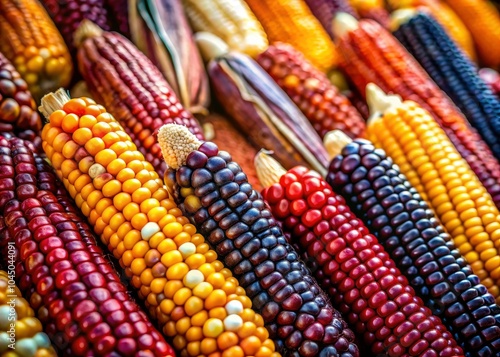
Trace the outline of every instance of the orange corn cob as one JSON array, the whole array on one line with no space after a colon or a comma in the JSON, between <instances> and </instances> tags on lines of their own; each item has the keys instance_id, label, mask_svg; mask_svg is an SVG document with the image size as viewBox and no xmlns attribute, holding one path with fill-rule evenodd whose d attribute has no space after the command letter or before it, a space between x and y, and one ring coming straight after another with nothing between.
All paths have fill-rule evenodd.
<instances>
[{"instance_id":1,"label":"orange corn cob","mask_svg":"<svg viewBox=\"0 0 500 357\"><path fill-rule=\"evenodd\" d=\"M0 50L13 64L28 84L30 91L37 100L47 92L68 84L72 74L72 65L69 53L63 39L41 4L35 0L0 0Z\"/></svg>"}]
</instances>

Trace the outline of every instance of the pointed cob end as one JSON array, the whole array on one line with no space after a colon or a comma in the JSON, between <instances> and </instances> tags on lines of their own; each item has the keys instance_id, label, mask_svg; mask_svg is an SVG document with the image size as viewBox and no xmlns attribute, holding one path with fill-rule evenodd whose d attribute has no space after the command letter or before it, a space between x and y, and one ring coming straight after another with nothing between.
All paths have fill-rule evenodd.
<instances>
[{"instance_id":1,"label":"pointed cob end","mask_svg":"<svg viewBox=\"0 0 500 357\"><path fill-rule=\"evenodd\" d=\"M401 97L397 95L388 95L379 87L373 83L369 83L366 87L366 101L369 108L370 116L367 124L369 125L370 122L381 116L388 110L393 107L400 105L402 102Z\"/></svg>"},{"instance_id":2,"label":"pointed cob end","mask_svg":"<svg viewBox=\"0 0 500 357\"><path fill-rule=\"evenodd\" d=\"M340 12L334 17L332 25L332 30L336 40L340 39L349 33L359 28L359 23L357 19L351 15L347 13Z\"/></svg>"},{"instance_id":3,"label":"pointed cob end","mask_svg":"<svg viewBox=\"0 0 500 357\"><path fill-rule=\"evenodd\" d=\"M276 183L279 183L280 179L286 172L283 166L276 160L271 156L272 152L264 149L261 149L257 154L254 159L254 163L258 179L263 187L266 188L271 186Z\"/></svg>"},{"instance_id":4,"label":"pointed cob end","mask_svg":"<svg viewBox=\"0 0 500 357\"><path fill-rule=\"evenodd\" d=\"M53 112L62 108L66 102L67 102L71 99L67 91L63 88L59 88L56 92L52 92L44 96L41 100L41 104L38 109L43 116L48 120L50 116Z\"/></svg>"},{"instance_id":5,"label":"pointed cob end","mask_svg":"<svg viewBox=\"0 0 500 357\"><path fill-rule=\"evenodd\" d=\"M402 9L394 11L391 15L390 26L391 31L393 32L397 30L400 26L408 22L414 17L418 14L418 10L413 8L404 8L406 9Z\"/></svg>"},{"instance_id":6,"label":"pointed cob end","mask_svg":"<svg viewBox=\"0 0 500 357\"><path fill-rule=\"evenodd\" d=\"M207 63L213 59L223 56L229 52L229 48L227 44L223 40L217 36L211 33L207 32L197 32L194 36L197 45L203 59Z\"/></svg>"},{"instance_id":7,"label":"pointed cob end","mask_svg":"<svg viewBox=\"0 0 500 357\"><path fill-rule=\"evenodd\" d=\"M101 36L103 31L100 27L88 19L84 19L79 26L75 32L73 39L74 44L78 49L81 45L86 39Z\"/></svg>"},{"instance_id":8,"label":"pointed cob end","mask_svg":"<svg viewBox=\"0 0 500 357\"><path fill-rule=\"evenodd\" d=\"M177 169L186 163L187 158L191 152L198 149L201 143L194 134L191 133L188 128L182 125L172 124L166 124L159 129L157 137L164 159L168 166L177 171Z\"/></svg>"},{"instance_id":9,"label":"pointed cob end","mask_svg":"<svg viewBox=\"0 0 500 357\"><path fill-rule=\"evenodd\" d=\"M328 132L325 136L323 140L324 146L331 160L332 159L341 153L342 149L347 145L352 142L352 139L343 132L339 130L335 130Z\"/></svg>"}]
</instances>

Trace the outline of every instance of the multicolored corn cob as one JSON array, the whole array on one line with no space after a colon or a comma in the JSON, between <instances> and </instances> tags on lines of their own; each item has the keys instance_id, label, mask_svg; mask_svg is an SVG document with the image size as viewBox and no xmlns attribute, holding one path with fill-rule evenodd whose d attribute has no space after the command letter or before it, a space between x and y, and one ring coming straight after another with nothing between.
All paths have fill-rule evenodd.
<instances>
[{"instance_id":1,"label":"multicolored corn cob","mask_svg":"<svg viewBox=\"0 0 500 357\"><path fill-rule=\"evenodd\" d=\"M481 68L479 71L479 75L482 80L487 84L492 92L499 98L500 98L500 74L496 71L490 68Z\"/></svg>"},{"instance_id":2,"label":"multicolored corn cob","mask_svg":"<svg viewBox=\"0 0 500 357\"><path fill-rule=\"evenodd\" d=\"M499 12L491 2L486 0L446 0L445 2L449 5L460 18L469 30L477 49L478 55L480 60L483 65L491 67L495 67L500 65L500 16Z\"/></svg>"},{"instance_id":3,"label":"multicolored corn cob","mask_svg":"<svg viewBox=\"0 0 500 357\"><path fill-rule=\"evenodd\" d=\"M257 57L257 61L260 65L288 95L309 120L322 139L327 132L336 129L341 130L353 137L363 137L365 133L365 122L361 116L346 97L332 84L325 74L318 70L299 52L289 45L284 43L275 43Z\"/></svg>"},{"instance_id":4,"label":"multicolored corn cob","mask_svg":"<svg viewBox=\"0 0 500 357\"><path fill-rule=\"evenodd\" d=\"M159 127L167 123L176 123L188 126L191 131L199 138L203 138L201 127L195 118L182 107L174 93L158 69L129 41L117 33L103 31L90 22L85 22L76 34L79 41L78 61L79 69L93 95L99 102L103 103L110 112L123 126L141 152L157 171L159 175L163 175L166 169L161 153L161 149L154 136Z\"/></svg>"},{"instance_id":5,"label":"multicolored corn cob","mask_svg":"<svg viewBox=\"0 0 500 357\"><path fill-rule=\"evenodd\" d=\"M40 146L41 142L37 135L42 125L41 119L36 109L36 104L29 91L26 83L21 77L12 64L0 53L0 132L4 133L11 132L20 137L28 139L36 144L36 146Z\"/></svg>"},{"instance_id":6,"label":"multicolored corn cob","mask_svg":"<svg viewBox=\"0 0 500 357\"><path fill-rule=\"evenodd\" d=\"M64 41L46 12L37 0L0 0L0 50L14 65L28 85L33 96L38 100L47 92L68 84L72 74L72 65L69 53Z\"/></svg>"},{"instance_id":7,"label":"multicolored corn cob","mask_svg":"<svg viewBox=\"0 0 500 357\"><path fill-rule=\"evenodd\" d=\"M430 16L422 13L400 10L401 15L395 12L394 16L398 19L399 27L393 34L417 60L436 83L453 101L479 133L490 148L496 158L500 160L500 102L478 75L477 69L456 45L441 26Z\"/></svg>"},{"instance_id":8,"label":"multicolored corn cob","mask_svg":"<svg viewBox=\"0 0 500 357\"><path fill-rule=\"evenodd\" d=\"M385 28L389 28L390 22L389 12L386 10L384 0L350 0L349 2L359 15L360 17L375 20Z\"/></svg>"},{"instance_id":9,"label":"multicolored corn cob","mask_svg":"<svg viewBox=\"0 0 500 357\"><path fill-rule=\"evenodd\" d=\"M437 215L448 232L452 237L461 254L467 259L473 270L500 304L500 213L492 201L490 196L465 161L459 154L444 132L428 113L412 101L399 102L395 100L391 100L373 86L369 86L370 91L368 101L374 115L368 122L367 131L370 140L377 146L385 150Z\"/></svg>"},{"instance_id":10,"label":"multicolored corn cob","mask_svg":"<svg viewBox=\"0 0 500 357\"><path fill-rule=\"evenodd\" d=\"M430 78L424 70L393 36L384 30L379 24L369 20L363 20L359 22L348 15L342 16L338 15L336 25L339 36L339 51L342 55L342 62L344 69L361 93L363 93L367 84L371 82L381 87L384 92L392 92L399 95L405 100L413 100L430 113L445 132L462 157L465 159L492 197L497 206L500 207L500 165L486 144L449 99Z\"/></svg>"},{"instance_id":11,"label":"multicolored corn cob","mask_svg":"<svg viewBox=\"0 0 500 357\"><path fill-rule=\"evenodd\" d=\"M256 56L267 48L269 44L266 33L244 0L182 0L184 6L184 10L195 32L209 32L224 40L232 50L247 54L252 57Z\"/></svg>"},{"instance_id":12,"label":"multicolored corn cob","mask_svg":"<svg viewBox=\"0 0 500 357\"><path fill-rule=\"evenodd\" d=\"M353 8L348 0L305 0L305 2L311 11L313 15L317 18L323 27L332 39L334 36L332 30L332 22L334 17L336 13L341 12L348 13L353 16L357 17L357 13Z\"/></svg>"},{"instance_id":13,"label":"multicolored corn cob","mask_svg":"<svg viewBox=\"0 0 500 357\"><path fill-rule=\"evenodd\" d=\"M238 164L233 161L229 153L222 151L212 142L201 142L183 126L168 124L160 129L158 139L169 168L165 177L165 183L183 211L194 223L233 272L252 300L255 308L261 313L270 336L286 356L359 356L358 349L353 342L354 336L338 312L331 307L326 296L311 276L296 252L286 241L281 230L260 196L252 187Z\"/></svg>"},{"instance_id":14,"label":"multicolored corn cob","mask_svg":"<svg viewBox=\"0 0 500 357\"><path fill-rule=\"evenodd\" d=\"M106 355L115 352L125 355L174 356L173 351L139 308L131 299L118 277L93 241L84 239L76 226L52 192L42 188L54 187L55 177L43 167L43 159L38 160L28 147L19 139L0 138L0 147L2 158L9 170L3 171L16 183L15 198L7 202L0 209L9 233L7 239L19 249L16 263L23 268L16 270L16 279L20 280L20 290L31 292L30 301L47 333L53 340L54 345L66 356Z\"/></svg>"},{"instance_id":15,"label":"multicolored corn cob","mask_svg":"<svg viewBox=\"0 0 500 357\"><path fill-rule=\"evenodd\" d=\"M466 356L496 356L500 351L500 307L495 304L495 299L472 271L430 209L392 160L383 150L377 148L368 140L358 139L344 146L349 140L344 134L340 139L336 137L333 141L337 155L332 161L327 178L333 189L347 199L347 203L375 235L418 294L435 315L439 316L464 350Z\"/></svg>"},{"instance_id":16,"label":"multicolored corn cob","mask_svg":"<svg viewBox=\"0 0 500 357\"><path fill-rule=\"evenodd\" d=\"M457 14L442 0L387 0L393 10L411 8L418 8L421 10L429 12L445 29L450 36L465 53L474 61L477 59L476 53L474 45L474 41L470 32Z\"/></svg>"},{"instance_id":17,"label":"multicolored corn cob","mask_svg":"<svg viewBox=\"0 0 500 357\"><path fill-rule=\"evenodd\" d=\"M319 174L304 167L297 167L286 172L277 161L260 152L255 161L259 176L265 188L263 196L269 204L274 217L280 222L284 232L289 237L292 244L306 262L323 289L328 292L335 305L370 349L373 355L385 354L392 357L401 356L453 356L464 355L452 335L422 302L387 253L358 218L350 210L341 196L335 193Z\"/></svg>"},{"instance_id":18,"label":"multicolored corn cob","mask_svg":"<svg viewBox=\"0 0 500 357\"><path fill-rule=\"evenodd\" d=\"M283 42L291 44L294 48L301 52L312 64L322 71L326 72L337 65L338 58L334 44L326 31L318 20L314 17L304 0L245 0L264 28L271 43L276 42Z\"/></svg>"},{"instance_id":19,"label":"multicolored corn cob","mask_svg":"<svg viewBox=\"0 0 500 357\"><path fill-rule=\"evenodd\" d=\"M150 314L162 328L164 334L173 339L173 345L181 356L201 356L240 357L244 356L279 357L264 325L263 318L252 310L252 303L231 273L217 258L217 253L212 250L172 200L152 166L136 148L131 139L111 115L89 98L69 99L62 90L43 98L41 110L50 120L42 132L44 150L69 193L102 241L119 261L134 288L138 290L139 297L144 300Z\"/></svg>"}]
</instances>

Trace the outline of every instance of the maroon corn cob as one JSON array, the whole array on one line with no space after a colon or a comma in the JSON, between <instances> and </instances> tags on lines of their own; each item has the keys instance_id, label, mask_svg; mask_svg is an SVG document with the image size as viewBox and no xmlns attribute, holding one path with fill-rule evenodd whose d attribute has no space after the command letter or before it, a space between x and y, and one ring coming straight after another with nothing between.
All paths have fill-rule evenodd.
<instances>
[{"instance_id":1,"label":"maroon corn cob","mask_svg":"<svg viewBox=\"0 0 500 357\"><path fill-rule=\"evenodd\" d=\"M120 33L130 39L129 16L129 10L128 12L129 0L104 0L107 9L109 13L109 16L112 20L112 28L118 30Z\"/></svg>"},{"instance_id":2,"label":"maroon corn cob","mask_svg":"<svg viewBox=\"0 0 500 357\"><path fill-rule=\"evenodd\" d=\"M333 85L323 72L318 70L299 52L290 45L283 43L275 43L257 57L257 62L275 81L301 110L321 137L328 132L336 129L341 130L353 138L365 136L365 122L361 116L346 97Z\"/></svg>"},{"instance_id":3,"label":"maroon corn cob","mask_svg":"<svg viewBox=\"0 0 500 357\"><path fill-rule=\"evenodd\" d=\"M68 214L51 191L57 191L56 178L41 158L36 156L19 138L7 139L0 137L0 155L4 166L3 174L16 183L14 198L0 206L0 214L4 215L8 239L12 239L19 249L18 276L20 288L31 295L31 303L51 339L63 356L111 356L115 355L140 356L174 356L173 351L139 308L131 299L108 261L104 259L92 236L82 236L73 215ZM70 201L63 201L67 206Z\"/></svg>"}]
</instances>

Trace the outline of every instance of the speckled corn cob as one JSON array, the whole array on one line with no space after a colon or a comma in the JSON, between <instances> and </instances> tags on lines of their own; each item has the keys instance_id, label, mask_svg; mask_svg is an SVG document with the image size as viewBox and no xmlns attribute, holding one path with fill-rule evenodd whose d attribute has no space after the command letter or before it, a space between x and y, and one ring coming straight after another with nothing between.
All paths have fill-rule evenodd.
<instances>
[{"instance_id":1,"label":"speckled corn cob","mask_svg":"<svg viewBox=\"0 0 500 357\"><path fill-rule=\"evenodd\" d=\"M275 43L257 57L257 61L285 92L300 109L309 120L318 134L322 137L328 132L335 129L341 130L353 137L363 137L365 133L365 122L361 116L346 97L331 83L324 73L318 70L299 52L289 45L284 43Z\"/></svg>"},{"instance_id":2,"label":"speckled corn cob","mask_svg":"<svg viewBox=\"0 0 500 357\"><path fill-rule=\"evenodd\" d=\"M94 97L104 104L107 109L123 126L141 152L157 171L160 176L164 174L166 167L161 155L161 150L154 136L159 127L168 123L176 123L188 126L191 131L201 140L204 136L197 120L188 112L184 109L163 76L148 58L144 55L129 41L117 33L103 31L91 23L85 22L77 34L79 40L78 63L80 71Z\"/></svg>"},{"instance_id":3,"label":"speckled corn cob","mask_svg":"<svg viewBox=\"0 0 500 357\"><path fill-rule=\"evenodd\" d=\"M351 14L353 16L357 17L357 14L349 2L349 0L305 0L305 2L313 14L319 21L328 34L333 38L332 25L332 21L334 17L337 12L342 12Z\"/></svg>"},{"instance_id":4,"label":"speckled corn cob","mask_svg":"<svg viewBox=\"0 0 500 357\"><path fill-rule=\"evenodd\" d=\"M274 344L268 337L262 317L251 309L252 303L231 273L217 258L217 254L206 244L203 238L182 214L164 188L152 166L136 148L131 139L113 117L89 98L69 99L63 90L43 98L41 110L50 118L42 133L44 150L69 193L102 241L119 261L132 285L166 335L173 339L173 345L181 356L205 356L238 357L246 356L267 357L280 357L274 350Z\"/></svg>"},{"instance_id":5,"label":"speckled corn cob","mask_svg":"<svg viewBox=\"0 0 500 357\"><path fill-rule=\"evenodd\" d=\"M291 243L301 255L324 290L328 292L334 303L350 324L375 355L384 354L392 357L403 356L456 356L464 354L450 333L417 296L388 254L364 225L350 210L341 196L335 193L319 174L304 167L297 167L287 172L273 159L260 152L255 161L259 177L266 188L263 192L263 196L269 204L273 214L281 224Z\"/></svg>"},{"instance_id":6,"label":"speckled corn cob","mask_svg":"<svg viewBox=\"0 0 500 357\"><path fill-rule=\"evenodd\" d=\"M286 356L359 356L358 349L353 342L354 336L337 311L332 308L323 292L309 273L303 262L299 260L298 255L286 241L284 236L261 197L248 182L245 174L237 163L233 162L229 153L222 151L212 142L201 142L183 126L170 124L161 128L158 135L164 157L170 169L165 176L165 183L183 211L195 224L233 272L252 300L256 309L261 313L268 332Z\"/></svg>"},{"instance_id":7,"label":"speckled corn cob","mask_svg":"<svg viewBox=\"0 0 500 357\"><path fill-rule=\"evenodd\" d=\"M54 188L55 177L49 177L28 147L19 139L0 138L1 153L5 161L9 161L12 180L16 183L15 197L0 208L0 213L4 215L9 234L8 238L19 249L16 263L21 265L22 269L16 269L16 279L21 280L20 289L30 292L30 301L47 333L63 356L108 355L114 351L124 355L149 356L173 356L173 351L139 308L130 298L118 277L96 248L95 244L84 240L76 226L52 193L43 189L51 182Z\"/></svg>"},{"instance_id":8,"label":"speckled corn cob","mask_svg":"<svg viewBox=\"0 0 500 357\"><path fill-rule=\"evenodd\" d=\"M371 82L379 86L385 91L400 95L405 100L411 100L416 102L431 114L435 120L442 128L460 154L468 163L492 197L496 205L500 208L500 164L486 144L449 99L430 78L423 69L392 35L387 32L378 24L369 20L363 20L358 22L346 15L338 18L337 26L340 38L338 47L343 61L343 67L360 92L364 93L366 85Z\"/></svg>"},{"instance_id":9,"label":"speckled corn cob","mask_svg":"<svg viewBox=\"0 0 500 357\"><path fill-rule=\"evenodd\" d=\"M28 85L33 96L38 100L47 92L68 84L72 74L72 65L68 50L55 26L41 5L37 0L1 0L0 5L0 50L14 65Z\"/></svg>"},{"instance_id":10,"label":"speckled corn cob","mask_svg":"<svg viewBox=\"0 0 500 357\"><path fill-rule=\"evenodd\" d=\"M330 165L327 182L331 184L334 190L344 196L352 210L360 216L367 226L375 235L424 302L443 322L453 334L456 340L463 348L466 356L496 356L500 351L500 307L495 304L494 298L481 283L455 247L450 238L422 198L383 150L377 148L369 141L358 139L343 147L339 146L340 155L336 156Z\"/></svg>"}]
</instances>

